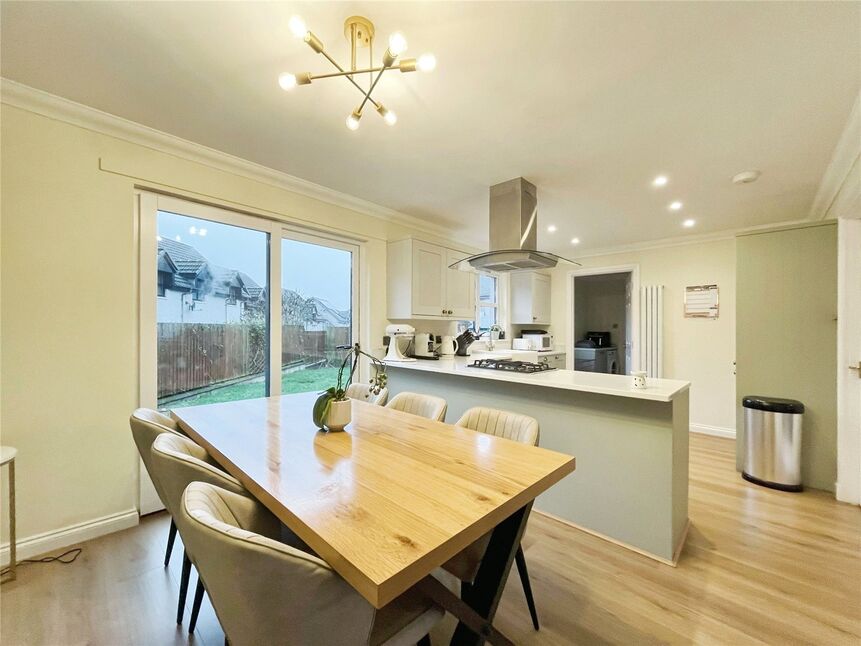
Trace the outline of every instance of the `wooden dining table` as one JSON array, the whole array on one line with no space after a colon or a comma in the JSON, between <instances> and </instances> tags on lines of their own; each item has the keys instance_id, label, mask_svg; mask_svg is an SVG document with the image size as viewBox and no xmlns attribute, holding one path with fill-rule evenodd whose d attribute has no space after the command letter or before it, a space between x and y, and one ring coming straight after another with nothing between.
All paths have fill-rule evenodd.
<instances>
[{"instance_id":1,"label":"wooden dining table","mask_svg":"<svg viewBox=\"0 0 861 646\"><path fill-rule=\"evenodd\" d=\"M492 624L499 601L534 498L575 469L574 457L363 402L352 400L352 421L343 432L321 432L311 419L316 393L304 393L176 409L171 413L182 429L376 608L381 608L416 584L460 620L451 644L510 643ZM476 577L463 600L453 594L430 573L490 531L492 536Z\"/></svg>"}]
</instances>

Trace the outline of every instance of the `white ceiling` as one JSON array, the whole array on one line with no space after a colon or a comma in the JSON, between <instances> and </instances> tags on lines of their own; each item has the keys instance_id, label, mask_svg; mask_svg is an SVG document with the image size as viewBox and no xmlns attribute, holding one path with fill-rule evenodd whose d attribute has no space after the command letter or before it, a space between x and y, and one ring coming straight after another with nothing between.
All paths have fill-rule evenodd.
<instances>
[{"instance_id":1,"label":"white ceiling","mask_svg":"<svg viewBox=\"0 0 861 646\"><path fill-rule=\"evenodd\" d=\"M3 2L2 7L2 76L405 213L449 226L464 238L486 245L488 186L520 175L539 188L540 247L566 255L641 241L805 218L861 83L861 3L495 3L406 3ZM378 25L378 57L389 33L399 28L409 38L409 56L433 50L439 62L434 74L386 74L375 94L400 116L399 124L388 128L374 112L367 112L358 132L347 131L343 121L357 103L358 92L342 79L325 80L285 93L276 84L280 71L328 71L328 63L290 35L286 24L298 12L333 54L348 62L342 22L351 14L365 14ZM754 185L732 186L730 176L745 169L762 169L762 178ZM671 178L667 188L653 189L650 180L661 172ZM667 205L677 198L686 204L682 212L669 212ZM679 226L686 216L698 221L691 231ZM573 235L583 241L575 253L568 242ZM551 235L543 229L552 222L559 230Z\"/></svg>"}]
</instances>

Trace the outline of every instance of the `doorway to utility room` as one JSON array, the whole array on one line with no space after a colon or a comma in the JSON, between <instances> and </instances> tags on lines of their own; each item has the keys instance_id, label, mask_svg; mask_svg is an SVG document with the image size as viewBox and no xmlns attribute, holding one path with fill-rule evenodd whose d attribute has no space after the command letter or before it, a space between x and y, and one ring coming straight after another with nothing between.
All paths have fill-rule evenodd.
<instances>
[{"instance_id":1,"label":"doorway to utility room","mask_svg":"<svg viewBox=\"0 0 861 646\"><path fill-rule=\"evenodd\" d=\"M635 309L631 306L635 295L634 274L632 270L597 273L587 270L587 275L573 275L573 353L575 370L613 374L630 374L635 368L632 362L635 326Z\"/></svg>"}]
</instances>

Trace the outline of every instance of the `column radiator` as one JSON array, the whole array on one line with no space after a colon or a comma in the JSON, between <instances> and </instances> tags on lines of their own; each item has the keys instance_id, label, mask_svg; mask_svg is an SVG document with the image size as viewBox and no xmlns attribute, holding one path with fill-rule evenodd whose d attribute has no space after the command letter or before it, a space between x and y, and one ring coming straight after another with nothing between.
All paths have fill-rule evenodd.
<instances>
[{"instance_id":1,"label":"column radiator","mask_svg":"<svg viewBox=\"0 0 861 646\"><path fill-rule=\"evenodd\" d=\"M639 369L646 372L649 377L661 378L663 374L663 286L641 286L640 303L639 358Z\"/></svg>"}]
</instances>

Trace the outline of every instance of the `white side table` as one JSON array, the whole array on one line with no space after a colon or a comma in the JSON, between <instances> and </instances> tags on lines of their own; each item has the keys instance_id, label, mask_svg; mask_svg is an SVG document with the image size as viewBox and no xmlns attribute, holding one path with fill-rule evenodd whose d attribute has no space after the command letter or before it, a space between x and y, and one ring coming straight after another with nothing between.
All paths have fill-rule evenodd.
<instances>
[{"instance_id":1,"label":"white side table","mask_svg":"<svg viewBox=\"0 0 861 646\"><path fill-rule=\"evenodd\" d=\"M0 446L0 468L4 465L8 464L9 489L9 516L10 554L9 571L7 576L4 581L13 581L16 577L16 566L17 562L16 549L16 523L15 500L15 460L17 453L17 449L9 446Z\"/></svg>"}]
</instances>

